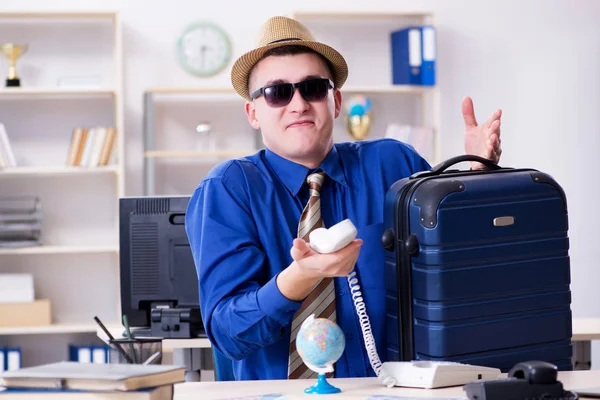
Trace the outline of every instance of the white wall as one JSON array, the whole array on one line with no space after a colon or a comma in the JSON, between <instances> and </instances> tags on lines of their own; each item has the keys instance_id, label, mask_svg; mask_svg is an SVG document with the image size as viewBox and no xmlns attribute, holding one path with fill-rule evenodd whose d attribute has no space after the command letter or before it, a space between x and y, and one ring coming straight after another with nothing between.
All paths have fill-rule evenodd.
<instances>
[{"instance_id":1,"label":"white wall","mask_svg":"<svg viewBox=\"0 0 600 400\"><path fill-rule=\"evenodd\" d=\"M497 108L503 108L502 142L504 151L501 164L508 166L537 168L553 175L566 191L569 205L572 266L573 312L576 317L600 316L600 249L600 218L596 205L600 196L597 162L593 161L600 149L600 2L593 0L501 0L407 1L371 0L351 3L352 9L387 10L425 10L435 12L438 28L438 78L441 91L442 155L448 157L462 152L462 117L460 111L460 99L467 94L473 97L477 117L481 123ZM121 10L124 24L127 194L142 194L142 94L145 88L159 86L225 85L229 83L229 70L214 78L200 80L189 75L178 67L174 53L174 44L182 29L193 20L211 19L226 29L232 37L234 57L251 48L258 25L271 15L288 14L295 3L272 0L241 1L223 0L217 2L182 0L168 2L156 0L112 0L94 1L72 0L1 0L0 10ZM297 9L312 10L344 10L350 7L348 1L304 0ZM600 362L599 351L595 358L596 366Z\"/></svg>"}]
</instances>

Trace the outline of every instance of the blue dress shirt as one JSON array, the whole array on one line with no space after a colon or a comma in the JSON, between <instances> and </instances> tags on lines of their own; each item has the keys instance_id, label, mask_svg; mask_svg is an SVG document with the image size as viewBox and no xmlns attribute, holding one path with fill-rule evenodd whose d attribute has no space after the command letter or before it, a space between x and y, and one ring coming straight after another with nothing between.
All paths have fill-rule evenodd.
<instances>
[{"instance_id":1,"label":"blue dress shirt","mask_svg":"<svg viewBox=\"0 0 600 400\"><path fill-rule=\"evenodd\" d=\"M305 179L311 170L281 157L268 149L263 149L253 155L221 163L209 172L191 196L186 215L186 228L198 274L201 312L208 337L216 348L233 361L236 380L287 379L288 359L291 321L301 302L290 300L283 296L276 284L277 275L293 261L290 252L300 216L309 196ZM349 217L358 230L358 237L364 240L355 268L366 305L379 355L383 361L385 338L385 288L381 239L383 231L384 197L387 190L393 183L416 172L431 168L410 146L392 139L378 139L370 141L335 144L319 168L327 174L321 192L321 212L326 228ZM346 335L346 350L335 366L335 377L357 377L374 376L365 348L359 323L346 278L335 278L337 323Z\"/></svg>"}]
</instances>

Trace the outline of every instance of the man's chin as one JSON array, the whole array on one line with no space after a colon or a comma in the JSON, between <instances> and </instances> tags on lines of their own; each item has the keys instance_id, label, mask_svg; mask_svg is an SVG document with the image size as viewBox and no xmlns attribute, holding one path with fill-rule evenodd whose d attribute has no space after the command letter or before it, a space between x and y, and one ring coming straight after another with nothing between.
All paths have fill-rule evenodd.
<instances>
[{"instance_id":1,"label":"man's chin","mask_svg":"<svg viewBox=\"0 0 600 400\"><path fill-rule=\"evenodd\" d=\"M311 145L306 145L298 146L288 149L290 150L285 153L289 156L287 158L294 160L303 164L306 162L312 163L316 161L321 161L327 154L329 149L324 148L323 144L313 144Z\"/></svg>"}]
</instances>

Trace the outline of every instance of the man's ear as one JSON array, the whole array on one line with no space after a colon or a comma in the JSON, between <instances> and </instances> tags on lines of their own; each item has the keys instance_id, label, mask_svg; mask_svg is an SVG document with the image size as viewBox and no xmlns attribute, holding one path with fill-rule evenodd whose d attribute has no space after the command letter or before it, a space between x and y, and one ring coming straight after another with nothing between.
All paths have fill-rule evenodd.
<instances>
[{"instance_id":1,"label":"man's ear","mask_svg":"<svg viewBox=\"0 0 600 400\"><path fill-rule=\"evenodd\" d=\"M335 117L336 119L339 115L341 111L342 103L342 94L340 90L336 89L334 89L334 93L335 111Z\"/></svg>"},{"instance_id":2,"label":"man's ear","mask_svg":"<svg viewBox=\"0 0 600 400\"><path fill-rule=\"evenodd\" d=\"M258 120L256 118L256 111L254 102L248 101L246 101L245 105L245 109L247 116L249 122L252 127L257 130L261 128L260 127Z\"/></svg>"}]
</instances>

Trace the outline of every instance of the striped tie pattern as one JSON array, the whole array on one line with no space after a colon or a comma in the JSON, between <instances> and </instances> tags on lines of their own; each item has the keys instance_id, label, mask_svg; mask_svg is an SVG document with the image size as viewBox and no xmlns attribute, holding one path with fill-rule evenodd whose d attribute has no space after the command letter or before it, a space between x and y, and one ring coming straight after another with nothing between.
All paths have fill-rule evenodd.
<instances>
[{"instance_id":1,"label":"striped tie pattern","mask_svg":"<svg viewBox=\"0 0 600 400\"><path fill-rule=\"evenodd\" d=\"M296 336L303 321L312 314L317 318L327 318L335 322L336 320L335 301L335 290L333 278L324 278L311 292L303 302L300 308L295 314L292 323L292 328L288 369L288 379L308 379L316 377L317 373L307 368L300 357L296 349ZM320 191L326 174L322 172L312 174L307 177L307 182L309 186L309 200L302 213L298 228L298 237L308 241L310 232L320 227L324 226L321 216L320 201Z\"/></svg>"}]
</instances>

